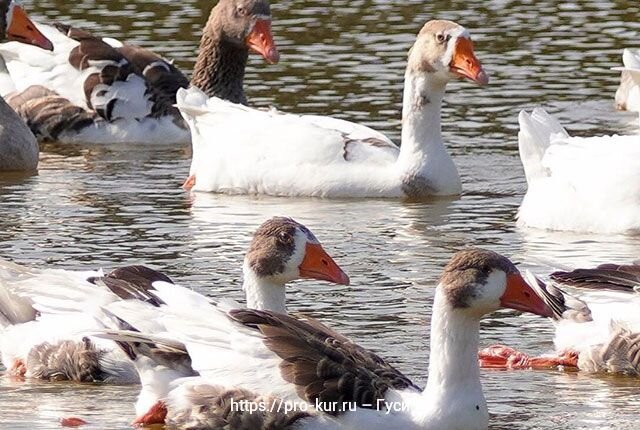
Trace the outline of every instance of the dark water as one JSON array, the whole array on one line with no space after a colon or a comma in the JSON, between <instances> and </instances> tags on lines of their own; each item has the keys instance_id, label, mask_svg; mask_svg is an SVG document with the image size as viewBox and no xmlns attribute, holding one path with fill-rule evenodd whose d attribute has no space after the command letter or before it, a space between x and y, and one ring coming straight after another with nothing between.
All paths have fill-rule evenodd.
<instances>
[{"instance_id":1,"label":"dark water","mask_svg":"<svg viewBox=\"0 0 640 430\"><path fill-rule=\"evenodd\" d=\"M309 226L352 279L351 287L297 284L290 289L289 306L319 317L363 344L376 349L421 383L425 380L428 357L427 331L433 288L443 265L454 251L470 245L484 246L506 254L542 276L558 266L588 265L608 261L628 261L640 257L640 240L630 237L581 235L518 230L513 220L526 186L517 153L517 115L520 109L541 105L557 115L576 135L635 131L632 115L615 112L612 102L619 76L608 68L619 64L622 49L640 40L637 1L583 1L559 4L552 1L291 0L273 5L274 33L283 58L278 66L268 66L258 58L251 59L246 82L251 104L258 106L274 105L286 111L328 114L365 123L399 139L401 93L406 53L423 22L436 17L456 20L470 29L478 55L493 79L491 85L481 89L464 82L450 85L442 120L445 136L463 178L465 193L461 199L415 204L376 200L343 201L190 195L178 188L189 172L188 148L143 146L46 146L41 156L40 175L24 179L0 178L0 256L29 265L81 269L145 262L166 272L179 282L214 296L222 294L241 299L241 260L252 231L270 215L290 215ZM630 379L544 372L482 372L494 429L637 429L640 382ZM39 20L59 20L156 49L189 72L193 65L200 31L213 1L51 1L25 2L28 10ZM0 429L56 429L59 416L81 415L96 429L127 428L132 418L136 388L26 383L0 377ZM481 337L484 345L500 342L533 352L550 351L553 329L548 321L502 312L485 321Z\"/></svg>"}]
</instances>

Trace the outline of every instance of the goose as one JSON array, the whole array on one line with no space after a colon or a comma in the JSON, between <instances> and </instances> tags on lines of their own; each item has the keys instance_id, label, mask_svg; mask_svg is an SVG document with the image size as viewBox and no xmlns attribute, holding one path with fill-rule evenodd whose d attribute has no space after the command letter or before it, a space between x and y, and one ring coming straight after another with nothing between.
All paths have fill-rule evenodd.
<instances>
[{"instance_id":1,"label":"goose","mask_svg":"<svg viewBox=\"0 0 640 430\"><path fill-rule=\"evenodd\" d=\"M165 398L150 407L147 416L162 417L167 424L183 428L320 429L487 429L489 416L481 385L477 356L480 320L485 315L504 307L551 317L552 311L524 280L514 265L505 257L491 251L473 248L456 253L444 269L435 293L431 331L431 349L427 386L423 391L402 373L380 357L312 318L301 319L275 312L214 306L204 297L192 291L155 282L153 293L165 303L156 313L167 329L167 337L122 330L104 334L109 337L139 345L147 344L146 350L188 352L191 367L200 375L171 381L172 388ZM153 376L153 355L149 354L146 360L138 360L143 392L146 384L159 383ZM138 419L137 424L151 424ZM257 407L249 412L251 403Z\"/></svg>"},{"instance_id":2,"label":"goose","mask_svg":"<svg viewBox=\"0 0 640 430\"><path fill-rule=\"evenodd\" d=\"M625 136L571 137L560 124L541 108L536 108L530 113L521 110L519 117L520 129L518 137L520 158L525 171L528 188L518 212L518 225L524 227L594 233L621 234L632 234L640 232L640 136Z\"/></svg>"},{"instance_id":3,"label":"goose","mask_svg":"<svg viewBox=\"0 0 640 430\"><path fill-rule=\"evenodd\" d=\"M628 265L606 264L590 269L577 269L569 272L560 271L550 274L551 284L546 284L529 273L529 284L534 285L537 292L554 311L552 319L556 328L554 340L556 353L533 357L507 346L495 345L482 350L479 354L481 365L488 368L532 369L543 369L560 367L566 369L577 369L589 373L608 373L640 376L640 316L637 311L640 304L640 262ZM572 295L559 287L574 287L580 295Z\"/></svg>"},{"instance_id":4,"label":"goose","mask_svg":"<svg viewBox=\"0 0 640 430\"><path fill-rule=\"evenodd\" d=\"M470 35L465 28L451 21L436 20L425 23L409 54L404 86L402 144L400 148L382 134L359 124L322 116L285 114L274 110L262 111L208 97L196 88L178 91L177 104L191 130L193 151L189 178L185 181L184 188L200 191L234 194L266 194L280 196L315 196L331 198L351 197L422 198L437 195L457 195L461 193L461 182L455 165L444 144L441 132L441 105L447 83L452 79L466 78L480 85L487 84L489 78L475 55Z\"/></svg>"},{"instance_id":5,"label":"goose","mask_svg":"<svg viewBox=\"0 0 640 430\"><path fill-rule=\"evenodd\" d=\"M32 172L37 170L39 158L39 149L36 139L28 128L12 108L0 96L0 172L10 172L17 171ZM52 50L52 44L45 36L36 29L23 8L12 0L0 0L0 43L6 39L33 45L46 50ZM0 57L0 75L6 66ZM0 78L0 89L4 84Z\"/></svg>"},{"instance_id":6,"label":"goose","mask_svg":"<svg viewBox=\"0 0 640 430\"><path fill-rule=\"evenodd\" d=\"M616 107L621 110L626 110L640 113L640 50L626 48L623 52L623 67L615 67L612 69L621 71L621 81L619 87L616 92L615 97Z\"/></svg>"},{"instance_id":7,"label":"goose","mask_svg":"<svg viewBox=\"0 0 640 430\"><path fill-rule=\"evenodd\" d=\"M48 25L39 24L38 28L53 41L55 49L50 53L39 52L10 42L0 46L0 55L4 58L10 76L4 75L5 81L14 76L13 88L4 88L3 97L10 90L9 103L21 116L40 140L54 140L68 142L110 143L115 142L150 143L189 143L190 137L188 129L174 105L177 89L191 85L201 89L210 96L217 96L238 103L247 103L243 87L243 81L249 50L259 53L270 63L278 62L279 54L272 37L270 5L267 0L220 0L212 10L202 35L198 57L190 82L171 62L146 49L109 38L99 38L81 29L62 24Z\"/></svg>"},{"instance_id":8,"label":"goose","mask_svg":"<svg viewBox=\"0 0 640 430\"><path fill-rule=\"evenodd\" d=\"M143 266L129 266L118 269L105 276L100 271L78 272L50 269L38 271L3 261L0 265L0 350L4 366L13 374L47 380L73 380L79 382L137 383L138 375L130 361L113 342L86 336L86 332L109 326L109 315L101 310L106 305L134 299L154 310L163 303L147 293L152 283L157 280L173 286L171 279L163 274ZM323 280L348 286L349 278L326 252L312 232L303 225L289 218L275 217L262 224L255 233L246 255L243 268L244 278L243 288L250 308L285 312L285 284L300 278ZM146 321L136 321L136 325L148 330L161 330L151 319Z\"/></svg>"}]
</instances>

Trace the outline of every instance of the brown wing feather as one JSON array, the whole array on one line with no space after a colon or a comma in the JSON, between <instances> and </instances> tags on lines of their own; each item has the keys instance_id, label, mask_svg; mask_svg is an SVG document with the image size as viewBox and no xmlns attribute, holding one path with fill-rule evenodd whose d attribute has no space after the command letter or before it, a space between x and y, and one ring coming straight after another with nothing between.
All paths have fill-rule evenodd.
<instances>
[{"instance_id":1,"label":"brown wing feather","mask_svg":"<svg viewBox=\"0 0 640 430\"><path fill-rule=\"evenodd\" d=\"M130 299L135 299L147 302L157 307L164 303L149 291L153 289L152 283L159 281L174 283L170 278L162 273L141 265L134 265L132 266L125 266L114 270L104 277L92 277L88 279L89 282L106 286L115 294L123 300Z\"/></svg>"},{"instance_id":2,"label":"brown wing feather","mask_svg":"<svg viewBox=\"0 0 640 430\"><path fill-rule=\"evenodd\" d=\"M640 286L640 264L635 263L630 265L625 265L607 264L601 265L594 269L579 269L569 272L563 272L561 271L551 274L551 279L560 284L581 288L598 289L605 289L623 291L631 291Z\"/></svg>"},{"instance_id":3,"label":"brown wing feather","mask_svg":"<svg viewBox=\"0 0 640 430\"><path fill-rule=\"evenodd\" d=\"M11 94L6 101L18 114L28 126L38 140L57 140L61 133L67 131L79 131L101 120L96 113L75 105L65 98L61 97L56 93L42 86L37 85L29 87L20 93Z\"/></svg>"},{"instance_id":4,"label":"brown wing feather","mask_svg":"<svg viewBox=\"0 0 640 430\"><path fill-rule=\"evenodd\" d=\"M158 117L168 115L176 115L180 117L179 112L175 106L176 100L176 94L179 88L187 88L189 85L189 81L186 76L171 63L163 58L148 50L134 45L125 45L117 50L131 63L136 74L144 77L147 86L147 90L151 97L153 104L151 117Z\"/></svg>"},{"instance_id":5,"label":"brown wing feather","mask_svg":"<svg viewBox=\"0 0 640 430\"><path fill-rule=\"evenodd\" d=\"M236 309L229 312L230 317L245 325L260 330L264 337L264 344L282 359L280 366L282 376L287 381L295 385L299 396L311 403L319 402L326 405L338 401L336 410L328 413L337 414L341 412L340 407L344 402L352 402L360 407L376 408L376 399L383 399L388 389L420 389L404 375L375 354L363 348L341 335L335 336L336 333L319 322L310 319L304 321L285 315L263 311L243 309Z\"/></svg>"}]
</instances>

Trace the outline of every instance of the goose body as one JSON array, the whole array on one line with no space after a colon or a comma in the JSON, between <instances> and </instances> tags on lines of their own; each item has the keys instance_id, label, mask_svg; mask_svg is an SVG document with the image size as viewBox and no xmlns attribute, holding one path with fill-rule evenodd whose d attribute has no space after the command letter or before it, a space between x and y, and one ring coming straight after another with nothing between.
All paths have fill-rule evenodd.
<instances>
[{"instance_id":1,"label":"goose body","mask_svg":"<svg viewBox=\"0 0 640 430\"><path fill-rule=\"evenodd\" d=\"M476 348L478 344L480 316L504 306L547 316L552 312L524 281L511 261L490 251L471 249L456 254L445 268L436 292L431 331L431 351L427 387L423 390L385 360L319 322L309 318L297 318L285 314L249 309L234 309L224 304L216 306L195 292L183 289L172 290L164 283L154 283L155 295L164 302L157 315L166 329L169 340L138 332L122 331L108 333L112 338L150 346L154 349L181 350L189 355L191 365L199 376L174 380L164 398L150 408L150 412L161 411L162 422L181 427L208 428L269 428L269 423L280 423L276 428L305 429L486 429L489 417L480 382ZM250 412L229 405L238 400L264 403L264 408ZM140 374L153 375L153 358L148 355L146 360L138 361ZM138 402L137 413L149 416ZM151 424L144 420L136 420L140 424Z\"/></svg>"},{"instance_id":2,"label":"goose body","mask_svg":"<svg viewBox=\"0 0 640 430\"><path fill-rule=\"evenodd\" d=\"M621 71L621 81L619 87L616 92L615 97L616 107L621 110L627 110L632 112L636 112L640 114L640 50L627 48L623 52L623 67L616 67L612 69Z\"/></svg>"},{"instance_id":3,"label":"goose body","mask_svg":"<svg viewBox=\"0 0 640 430\"><path fill-rule=\"evenodd\" d=\"M51 25L38 24L38 29L53 41L54 51L46 52L25 48L16 43L7 43L0 46L0 53L6 64L6 71L0 79L3 83L0 89L11 105L29 125L39 139L72 142L108 143L114 142L161 143L187 143L191 140L189 131L175 106L177 89L195 85L207 92L240 103L247 103L242 86L249 48L259 52L271 62L277 62L278 56L271 33L269 4L264 0L245 0L237 4L228 0L221 0L213 10L203 33L199 55L191 82L168 60L146 49L110 38L97 37L84 30L61 24ZM242 16L236 12L235 7L242 8Z\"/></svg>"},{"instance_id":4,"label":"goose body","mask_svg":"<svg viewBox=\"0 0 640 430\"><path fill-rule=\"evenodd\" d=\"M0 96L0 172L33 172L37 170L39 155L39 148L35 137L14 110ZM11 0L0 0L0 43L6 39L20 41L20 46L24 47L29 44L44 50L52 49L51 41L37 30L20 5L16 4ZM6 87L12 88L12 82L6 79L6 65L0 56L0 92Z\"/></svg>"},{"instance_id":5,"label":"goose body","mask_svg":"<svg viewBox=\"0 0 640 430\"><path fill-rule=\"evenodd\" d=\"M570 272L556 272L550 275L551 284L546 284L530 275L530 284L534 284L538 293L554 311L553 321L555 328L554 344L556 355L552 354L533 357L501 345L488 348L480 352L480 360L487 367L530 368L544 368L562 366L592 373L610 373L640 376L640 316L637 311L640 304L640 263L628 265L605 264L593 269L577 269Z\"/></svg>"},{"instance_id":6,"label":"goose body","mask_svg":"<svg viewBox=\"0 0 640 430\"><path fill-rule=\"evenodd\" d=\"M154 314L161 302L147 293L153 281L162 281L167 285L173 285L170 278L163 274L143 266L130 266L117 269L104 277L101 271L77 272L53 269L42 270L31 269L6 262L0 262L0 351L4 365L14 373L40 379L72 380L80 382L130 383L139 381L137 372L124 351L111 341L87 336L87 333L113 326L110 316L113 309L123 312L138 305L134 325L140 329L157 333L164 330L162 325L156 322ZM243 287L250 307L285 313L285 283L296 278L314 278L347 285L350 279L322 248L313 234L304 226L290 219L276 217L264 223L255 233L245 259ZM103 309L108 306L114 308L106 313Z\"/></svg>"},{"instance_id":7,"label":"goose body","mask_svg":"<svg viewBox=\"0 0 640 430\"><path fill-rule=\"evenodd\" d=\"M233 194L265 194L283 196L422 198L435 195L458 195L461 191L459 174L441 139L440 111L447 81L463 76L480 84L486 84L489 79L475 56L468 32L462 27L450 21L430 21L423 27L410 54L405 78L402 142L400 149L384 135L361 125L315 115L293 115L272 110L266 112L231 104L216 98L209 98L194 88L178 91L178 105L192 132L193 155L190 176L184 186L193 190Z\"/></svg>"},{"instance_id":8,"label":"goose body","mask_svg":"<svg viewBox=\"0 0 640 430\"><path fill-rule=\"evenodd\" d=\"M563 230L605 233L636 233L640 231L640 136L603 136L584 138L571 136L550 116L543 109L535 109L531 114L521 111L519 119L520 123L519 142L520 157L525 170L528 188L518 213L518 225L553 230Z\"/></svg>"}]
</instances>

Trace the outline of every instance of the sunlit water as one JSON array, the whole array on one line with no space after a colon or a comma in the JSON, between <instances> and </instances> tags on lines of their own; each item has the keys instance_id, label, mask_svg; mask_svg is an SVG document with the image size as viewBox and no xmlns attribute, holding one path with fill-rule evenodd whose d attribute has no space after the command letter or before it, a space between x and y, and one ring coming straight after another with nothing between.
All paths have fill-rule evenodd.
<instances>
[{"instance_id":1,"label":"sunlit water","mask_svg":"<svg viewBox=\"0 0 640 430\"><path fill-rule=\"evenodd\" d=\"M453 252L473 244L496 250L543 276L556 267L634 260L640 256L638 237L580 235L518 230L513 220L526 186L517 153L517 115L520 109L543 105L578 134L635 133L634 116L613 111L613 97L619 76L608 69L620 63L621 49L640 39L637 1L582 1L578 2L473 0L460 1L356 0L313 1L292 0L273 5L274 33L283 58L278 66L267 66L258 57L251 60L245 84L251 105L273 105L287 111L329 114L371 125L399 140L401 92L406 53L423 22L436 17L456 20L471 30L478 55L493 79L486 89L460 82L450 85L443 114L444 135L464 180L463 198L415 204L381 200L343 201L190 195L178 188L189 172L188 148L143 146L45 146L38 176L22 179L0 177L0 256L25 264L76 269L146 263L211 296L227 295L241 300L241 260L253 230L270 215L290 215L310 227L353 280L348 288L301 282L289 288L289 306L318 317L386 357L420 383L425 383L429 342L427 334L433 290L440 271ZM494 429L637 429L640 382L631 379L548 372L482 372ZM147 46L175 60L186 71L192 69L200 31L212 2L199 0L167 1L49 1L25 2L32 15L41 20L60 20ZM127 428L132 418L137 388L15 382L6 376L0 379L0 429L57 429L59 416L82 415L96 429ZM550 351L553 328L547 320L501 312L484 321L481 336L483 345L501 342L532 352Z\"/></svg>"}]
</instances>

